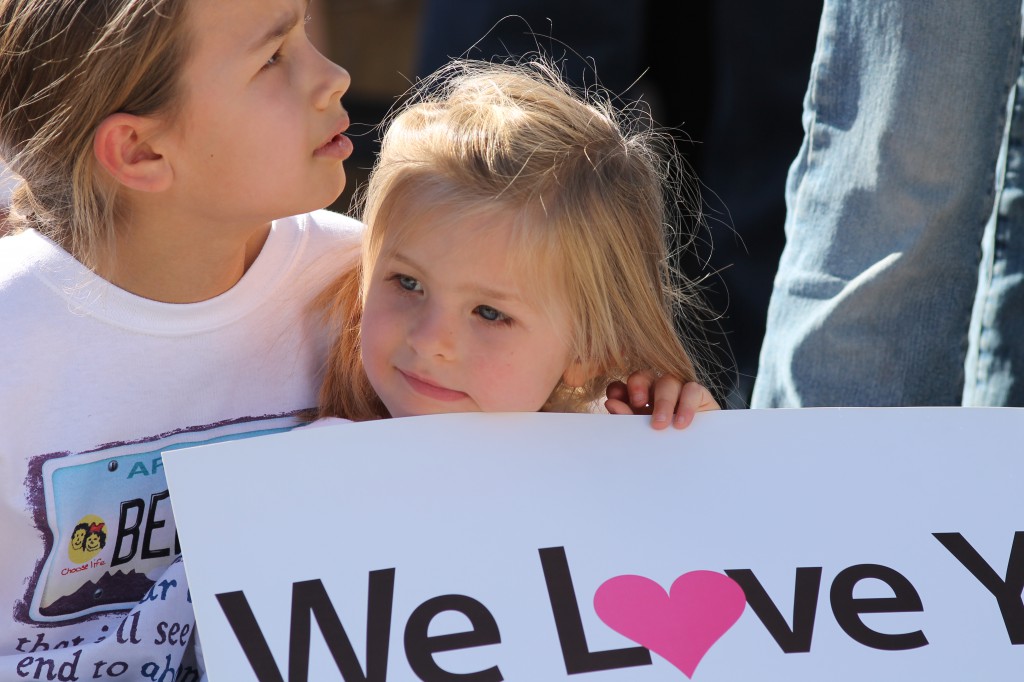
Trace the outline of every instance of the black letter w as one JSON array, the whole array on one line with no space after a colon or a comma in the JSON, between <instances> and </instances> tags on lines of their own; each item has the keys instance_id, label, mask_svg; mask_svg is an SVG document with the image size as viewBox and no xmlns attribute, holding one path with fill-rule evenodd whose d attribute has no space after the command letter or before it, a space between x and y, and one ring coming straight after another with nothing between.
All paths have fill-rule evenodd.
<instances>
[{"instance_id":1,"label":"black letter w","mask_svg":"<svg viewBox=\"0 0 1024 682\"><path fill-rule=\"evenodd\" d=\"M287 682L308 682L311 629L311 615L315 616L320 630L338 669L346 682L384 682L386 678L395 573L395 568L370 572L368 598L366 670L364 674L350 641L320 579L293 583ZM259 682L285 682L243 591L215 595Z\"/></svg>"}]
</instances>

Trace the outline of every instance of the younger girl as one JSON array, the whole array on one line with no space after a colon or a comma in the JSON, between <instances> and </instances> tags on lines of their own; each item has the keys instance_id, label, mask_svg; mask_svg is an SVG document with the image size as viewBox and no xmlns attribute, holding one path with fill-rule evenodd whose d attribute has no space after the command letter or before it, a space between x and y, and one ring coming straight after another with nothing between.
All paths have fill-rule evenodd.
<instances>
[{"instance_id":1,"label":"younger girl","mask_svg":"<svg viewBox=\"0 0 1024 682\"><path fill-rule=\"evenodd\" d=\"M676 179L653 134L621 116L606 102L582 99L541 62L515 66L464 61L453 63L420 85L414 99L390 123L364 198L365 235L360 273L346 273L320 298L339 327L321 397L320 415L359 419L465 411L589 411L607 386L643 369L682 383L699 379L690 354L674 331L673 312L694 299L672 288L664 230L679 205L662 193ZM685 427L696 410L718 407L702 387L691 382L683 392L674 423ZM667 426L678 389L670 403L655 408L655 427ZM630 412L620 385L606 406L613 412Z\"/></svg>"}]
</instances>

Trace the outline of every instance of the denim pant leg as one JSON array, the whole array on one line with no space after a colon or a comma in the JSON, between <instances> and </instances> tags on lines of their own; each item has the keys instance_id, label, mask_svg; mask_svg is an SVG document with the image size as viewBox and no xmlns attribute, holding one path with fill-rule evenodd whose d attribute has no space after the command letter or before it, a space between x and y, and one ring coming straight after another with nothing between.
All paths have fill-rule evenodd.
<instances>
[{"instance_id":1,"label":"denim pant leg","mask_svg":"<svg viewBox=\"0 0 1024 682\"><path fill-rule=\"evenodd\" d=\"M776 276L752 403L754 407L833 405L960 405L969 327L978 279L982 236L994 205L996 168L1006 121L1007 102L1020 63L1020 0L924 3L895 0L826 0L804 110L805 138L787 181L787 243Z\"/></svg>"},{"instance_id":2,"label":"denim pant leg","mask_svg":"<svg viewBox=\"0 0 1024 682\"><path fill-rule=\"evenodd\" d=\"M982 256L965 368L964 405L979 406L1024 406L1024 60L1022 60L1011 106L1010 116L998 166L996 207L986 228L982 246Z\"/></svg>"}]
</instances>

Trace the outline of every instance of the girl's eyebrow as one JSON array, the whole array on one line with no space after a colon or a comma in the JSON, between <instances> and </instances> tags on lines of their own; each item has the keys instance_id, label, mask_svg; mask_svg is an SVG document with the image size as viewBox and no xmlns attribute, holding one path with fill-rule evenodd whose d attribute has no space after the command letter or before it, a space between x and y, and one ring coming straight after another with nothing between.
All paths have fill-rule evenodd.
<instances>
[{"instance_id":1,"label":"girl's eyebrow","mask_svg":"<svg viewBox=\"0 0 1024 682\"><path fill-rule=\"evenodd\" d=\"M305 4L306 11L300 16L296 11L289 11L282 13L271 28L249 47L248 52L256 52L262 49L266 45L284 37L296 27L300 22L305 20L305 17L308 12L309 0Z\"/></svg>"},{"instance_id":2,"label":"girl's eyebrow","mask_svg":"<svg viewBox=\"0 0 1024 682\"><path fill-rule=\"evenodd\" d=\"M410 258L403 253L397 251L391 254L392 258L403 263L404 264L417 269L420 269L420 266Z\"/></svg>"}]
</instances>

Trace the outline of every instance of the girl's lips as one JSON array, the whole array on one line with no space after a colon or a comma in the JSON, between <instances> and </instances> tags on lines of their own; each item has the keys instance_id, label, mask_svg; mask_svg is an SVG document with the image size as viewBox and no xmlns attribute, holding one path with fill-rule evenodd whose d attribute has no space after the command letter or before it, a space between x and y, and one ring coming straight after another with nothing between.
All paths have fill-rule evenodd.
<instances>
[{"instance_id":1,"label":"girl's lips","mask_svg":"<svg viewBox=\"0 0 1024 682\"><path fill-rule=\"evenodd\" d=\"M398 370L401 375L414 391L429 398L447 402L452 402L464 399L468 396L466 393L442 387L400 370Z\"/></svg>"},{"instance_id":2,"label":"girl's lips","mask_svg":"<svg viewBox=\"0 0 1024 682\"><path fill-rule=\"evenodd\" d=\"M350 139L345 135L338 133L323 145L315 150L314 156L321 156L334 158L343 160L348 158L353 153L353 145Z\"/></svg>"}]
</instances>

